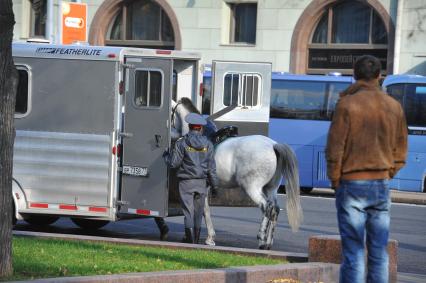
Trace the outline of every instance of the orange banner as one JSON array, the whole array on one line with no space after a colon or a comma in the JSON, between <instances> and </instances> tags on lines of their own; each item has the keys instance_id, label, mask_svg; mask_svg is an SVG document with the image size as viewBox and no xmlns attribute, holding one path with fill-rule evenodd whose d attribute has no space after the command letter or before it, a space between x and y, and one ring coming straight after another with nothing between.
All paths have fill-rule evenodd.
<instances>
[{"instance_id":1,"label":"orange banner","mask_svg":"<svg viewBox=\"0 0 426 283\"><path fill-rule=\"evenodd\" d=\"M83 42L87 42L87 4L83 3L72 3L62 2L62 44L71 44L78 41Z\"/></svg>"}]
</instances>

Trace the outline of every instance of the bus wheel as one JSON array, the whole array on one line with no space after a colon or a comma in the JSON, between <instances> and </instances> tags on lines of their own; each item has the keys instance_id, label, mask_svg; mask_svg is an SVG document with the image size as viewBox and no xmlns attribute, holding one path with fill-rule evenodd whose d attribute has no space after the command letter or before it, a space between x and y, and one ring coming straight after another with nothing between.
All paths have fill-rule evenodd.
<instances>
[{"instance_id":1,"label":"bus wheel","mask_svg":"<svg viewBox=\"0 0 426 283\"><path fill-rule=\"evenodd\" d=\"M95 230L99 229L103 227L109 223L109 221L103 220L84 219L82 218L71 218L72 222L78 226L83 229L90 230Z\"/></svg>"},{"instance_id":2,"label":"bus wheel","mask_svg":"<svg viewBox=\"0 0 426 283\"><path fill-rule=\"evenodd\" d=\"M28 223L32 225L39 226L46 226L52 224L60 218L55 216L40 215L36 215L32 214L34 215L26 215L24 218L24 220Z\"/></svg>"},{"instance_id":3,"label":"bus wheel","mask_svg":"<svg viewBox=\"0 0 426 283\"><path fill-rule=\"evenodd\" d=\"M313 189L312 187L301 187L300 189L302 193L307 194L311 193Z\"/></svg>"}]
</instances>

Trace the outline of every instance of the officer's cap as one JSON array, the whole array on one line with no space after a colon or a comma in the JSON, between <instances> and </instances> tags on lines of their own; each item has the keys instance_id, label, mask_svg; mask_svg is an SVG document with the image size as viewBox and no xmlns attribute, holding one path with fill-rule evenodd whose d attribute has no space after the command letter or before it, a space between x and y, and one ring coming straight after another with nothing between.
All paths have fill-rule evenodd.
<instances>
[{"instance_id":1,"label":"officer's cap","mask_svg":"<svg viewBox=\"0 0 426 283\"><path fill-rule=\"evenodd\" d=\"M189 114L185 116L185 120L188 124L195 125L201 125L203 126L207 124L207 122L200 114L194 113L189 113Z\"/></svg>"}]
</instances>

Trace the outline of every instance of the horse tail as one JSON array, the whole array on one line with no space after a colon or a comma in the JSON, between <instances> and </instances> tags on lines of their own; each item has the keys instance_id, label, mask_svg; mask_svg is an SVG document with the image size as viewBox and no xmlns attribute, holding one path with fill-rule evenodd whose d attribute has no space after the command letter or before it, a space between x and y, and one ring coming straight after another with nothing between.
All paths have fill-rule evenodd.
<instances>
[{"instance_id":1,"label":"horse tail","mask_svg":"<svg viewBox=\"0 0 426 283\"><path fill-rule=\"evenodd\" d=\"M294 232L297 231L300 225L303 220L303 213L302 208L300 202L300 196L299 177L298 164L297 159L294 152L288 145L276 143L273 147L278 159L278 166L277 171L281 171L281 173L285 179L286 197L286 208L288 219L289 224Z\"/></svg>"}]
</instances>

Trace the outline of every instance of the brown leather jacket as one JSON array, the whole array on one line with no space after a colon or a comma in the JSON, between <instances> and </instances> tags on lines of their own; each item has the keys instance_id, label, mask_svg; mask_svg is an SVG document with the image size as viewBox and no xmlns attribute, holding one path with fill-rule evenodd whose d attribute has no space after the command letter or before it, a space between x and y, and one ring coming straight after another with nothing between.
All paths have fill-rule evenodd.
<instances>
[{"instance_id":1,"label":"brown leather jacket","mask_svg":"<svg viewBox=\"0 0 426 283\"><path fill-rule=\"evenodd\" d=\"M341 93L329 131L326 149L326 153L328 176L332 183L332 187L337 187L340 180L385 179L391 178L404 166L407 152L407 127L405 117L401 105L394 99L380 90L377 80L367 81L359 80Z\"/></svg>"}]
</instances>

